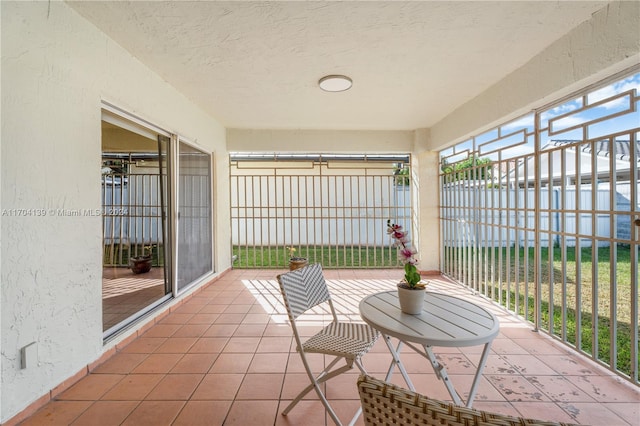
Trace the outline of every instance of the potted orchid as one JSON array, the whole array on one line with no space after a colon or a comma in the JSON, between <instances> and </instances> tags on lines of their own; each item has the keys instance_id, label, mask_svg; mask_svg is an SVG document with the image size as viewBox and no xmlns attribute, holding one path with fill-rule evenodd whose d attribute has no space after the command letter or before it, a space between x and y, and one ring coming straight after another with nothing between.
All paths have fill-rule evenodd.
<instances>
[{"instance_id":1,"label":"potted orchid","mask_svg":"<svg viewBox=\"0 0 640 426\"><path fill-rule=\"evenodd\" d=\"M401 263L404 264L404 279L397 285L400 304L403 312L411 314L418 314L422 312L422 307L424 300L424 291L427 283L422 282L420 274L416 266L418 262L417 256L417 251L411 247L407 234L403 229L401 225L395 224L388 220L387 223L387 233L391 236L394 241L394 245L398 248L398 256Z\"/></svg>"}]
</instances>

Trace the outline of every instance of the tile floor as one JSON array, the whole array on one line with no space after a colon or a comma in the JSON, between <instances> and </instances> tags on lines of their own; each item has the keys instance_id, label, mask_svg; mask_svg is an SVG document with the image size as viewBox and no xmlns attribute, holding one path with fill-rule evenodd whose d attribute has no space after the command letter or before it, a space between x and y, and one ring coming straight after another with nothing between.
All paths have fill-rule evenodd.
<instances>
[{"instance_id":1,"label":"tile floor","mask_svg":"<svg viewBox=\"0 0 640 426\"><path fill-rule=\"evenodd\" d=\"M315 394L310 393L286 418L279 413L307 382L278 293L274 270L234 270L209 285L71 387L24 421L21 425L237 425L248 426L271 425L332 425ZM640 425L640 390L546 337L534 332L509 314L440 277L435 277L429 289L455 294L491 308L501 321L501 332L494 342L473 407L507 414L592 425ZM326 270L325 274L342 319L360 320L356 305L364 295L393 288L401 272L397 270ZM481 347L453 348L435 348L457 389L469 389ZM359 406L356 384L357 374L355 370L328 382L326 392L339 417L346 422ZM404 351L403 359L418 391L436 398L450 399L444 388L420 355ZM364 359L365 366L372 376L383 377L391 357L380 340ZM309 314L304 321L309 334L315 332L327 317L320 314ZM402 386L402 377L397 373L391 381ZM321 355L311 361L318 367L324 362Z\"/></svg>"}]
</instances>

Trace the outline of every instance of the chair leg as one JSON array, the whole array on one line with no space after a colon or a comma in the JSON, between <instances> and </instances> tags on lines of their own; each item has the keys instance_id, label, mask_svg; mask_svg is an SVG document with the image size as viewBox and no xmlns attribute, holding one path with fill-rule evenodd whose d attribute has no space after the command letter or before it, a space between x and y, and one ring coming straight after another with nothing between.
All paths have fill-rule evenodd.
<instances>
[{"instance_id":1,"label":"chair leg","mask_svg":"<svg viewBox=\"0 0 640 426\"><path fill-rule=\"evenodd\" d=\"M286 416L297 403L304 398L305 395L315 388L316 391L322 400L326 401L319 387L319 385L344 372L352 369L352 365L348 364L332 371L329 371L335 364L343 358L337 357L317 376L314 376L312 372L307 367L306 362L304 363L307 370L307 373L312 383L303 389L293 401L283 410L282 415ZM328 401L325 405L325 408L328 404Z\"/></svg>"}]
</instances>

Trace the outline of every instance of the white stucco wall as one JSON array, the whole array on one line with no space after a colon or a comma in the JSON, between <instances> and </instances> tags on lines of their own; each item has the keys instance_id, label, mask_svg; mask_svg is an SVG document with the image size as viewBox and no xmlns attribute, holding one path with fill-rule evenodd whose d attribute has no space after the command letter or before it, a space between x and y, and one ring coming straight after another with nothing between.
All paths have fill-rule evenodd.
<instances>
[{"instance_id":1,"label":"white stucco wall","mask_svg":"<svg viewBox=\"0 0 640 426\"><path fill-rule=\"evenodd\" d=\"M523 66L431 127L431 139L425 149L439 150L465 138L504 122L508 119L518 117L532 110L569 94L640 62L640 38L637 33L640 20L640 1L623 1L611 3L593 15L590 20L580 25L533 58Z\"/></svg>"},{"instance_id":2,"label":"white stucco wall","mask_svg":"<svg viewBox=\"0 0 640 426\"><path fill-rule=\"evenodd\" d=\"M229 267L228 167L224 128L62 2L15 2L1 1L2 103L0 161L0 204L3 214L0 220L0 257L1 369L0 422L6 421L54 387L98 358L103 353L101 291L101 218L97 216L65 217L54 212L58 209L100 209L101 99L107 100L168 130L184 135L208 152L215 152L216 196L221 202L214 201L218 245L215 249L218 272ZM36 343L37 360L26 369L20 369L20 348L32 342Z\"/></svg>"},{"instance_id":3,"label":"white stucco wall","mask_svg":"<svg viewBox=\"0 0 640 426\"><path fill-rule=\"evenodd\" d=\"M392 153L397 152L404 153L411 152L413 144L413 131L392 131L342 130L282 130L260 129L227 129L227 137L228 149L231 153L235 151L244 152L293 152L320 153L340 152L355 153Z\"/></svg>"}]
</instances>

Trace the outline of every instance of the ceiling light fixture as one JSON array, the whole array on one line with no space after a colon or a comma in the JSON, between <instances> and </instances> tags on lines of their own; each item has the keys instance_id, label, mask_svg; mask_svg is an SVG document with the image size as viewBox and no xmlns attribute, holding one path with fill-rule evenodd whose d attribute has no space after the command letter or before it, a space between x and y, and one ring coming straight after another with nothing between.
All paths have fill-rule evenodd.
<instances>
[{"instance_id":1,"label":"ceiling light fixture","mask_svg":"<svg viewBox=\"0 0 640 426\"><path fill-rule=\"evenodd\" d=\"M352 85L352 81L349 77L342 75L328 75L321 78L318 83L320 88L325 91L332 92L338 92L348 90Z\"/></svg>"}]
</instances>

